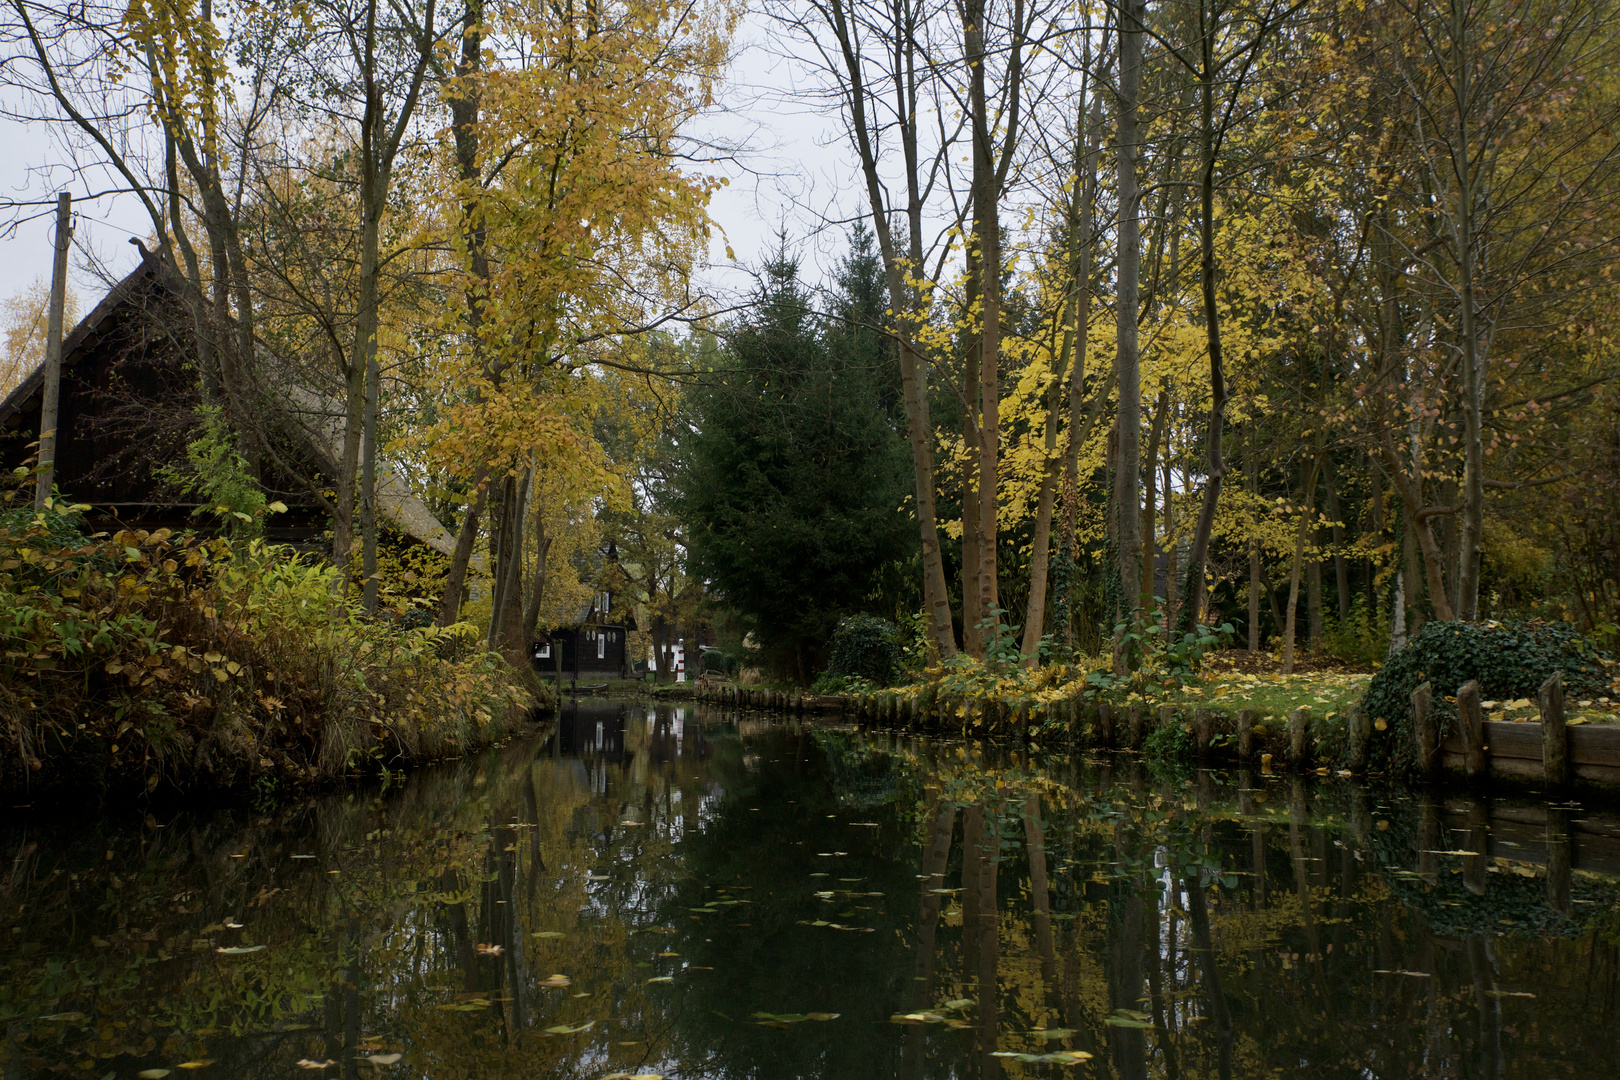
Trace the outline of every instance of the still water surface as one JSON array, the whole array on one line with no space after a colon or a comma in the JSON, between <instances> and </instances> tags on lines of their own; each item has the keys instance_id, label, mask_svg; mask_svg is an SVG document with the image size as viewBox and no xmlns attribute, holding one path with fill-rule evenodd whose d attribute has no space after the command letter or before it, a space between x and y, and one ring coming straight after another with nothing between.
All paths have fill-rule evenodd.
<instances>
[{"instance_id":1,"label":"still water surface","mask_svg":"<svg viewBox=\"0 0 1620 1080\"><path fill-rule=\"evenodd\" d=\"M1620 1025L1620 820L1584 808L1448 800L1256 773L1158 770L1125 755L1086 758L875 734L689 707L585 701L566 710L553 734L412 776L404 785L266 809L185 813L69 824L45 810L7 809L0 828L0 1061L6 1080L51 1074L95 1080L466 1077L864 1078L1025 1077L1588 1077L1616 1075Z\"/></svg>"}]
</instances>

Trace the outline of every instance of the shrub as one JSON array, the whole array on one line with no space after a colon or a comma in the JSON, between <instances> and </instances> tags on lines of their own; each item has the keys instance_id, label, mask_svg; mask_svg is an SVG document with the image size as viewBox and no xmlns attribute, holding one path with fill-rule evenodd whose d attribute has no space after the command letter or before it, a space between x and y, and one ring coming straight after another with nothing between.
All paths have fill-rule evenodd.
<instances>
[{"instance_id":1,"label":"shrub","mask_svg":"<svg viewBox=\"0 0 1620 1080\"><path fill-rule=\"evenodd\" d=\"M1455 720L1455 704L1447 700L1467 681L1478 679L1484 699L1534 698L1542 683L1555 671L1562 672L1567 692L1578 695L1606 693L1605 656L1567 622L1430 622L1406 645L1389 658L1370 684L1361 706L1374 721L1385 720L1393 734L1374 738L1375 765L1404 771L1412 766L1415 750L1410 718L1410 693L1426 680L1433 685L1435 710L1443 738Z\"/></svg>"},{"instance_id":2,"label":"shrub","mask_svg":"<svg viewBox=\"0 0 1620 1080\"><path fill-rule=\"evenodd\" d=\"M1343 621L1330 617L1326 619L1323 634L1323 648L1328 654L1341 661L1358 666L1372 666L1381 662L1388 653L1390 630L1388 614L1375 618L1363 597L1356 597L1349 617Z\"/></svg>"},{"instance_id":3,"label":"shrub","mask_svg":"<svg viewBox=\"0 0 1620 1080\"><path fill-rule=\"evenodd\" d=\"M838 624L829 643L830 659L826 674L833 676L860 677L879 685L888 685L902 670L903 656L899 630L892 622L866 614L845 617Z\"/></svg>"},{"instance_id":4,"label":"shrub","mask_svg":"<svg viewBox=\"0 0 1620 1080\"><path fill-rule=\"evenodd\" d=\"M500 657L470 646L471 626L408 628L370 618L341 596L339 571L273 545L130 531L86 537L57 519L73 516L59 504L41 513L12 514L0 528L0 788L58 784L86 788L225 787L267 775L298 783L454 754L507 733L531 701Z\"/></svg>"}]
</instances>

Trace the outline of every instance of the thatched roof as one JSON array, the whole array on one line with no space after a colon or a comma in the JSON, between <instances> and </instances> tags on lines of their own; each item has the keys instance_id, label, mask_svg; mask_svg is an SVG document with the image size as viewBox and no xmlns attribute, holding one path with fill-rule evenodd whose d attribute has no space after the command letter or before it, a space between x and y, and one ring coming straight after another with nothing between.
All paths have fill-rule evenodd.
<instances>
[{"instance_id":1,"label":"thatched roof","mask_svg":"<svg viewBox=\"0 0 1620 1080\"><path fill-rule=\"evenodd\" d=\"M142 261L130 274L113 286L65 338L62 353L63 373L74 370L102 346L112 328L126 317L152 308L154 295L180 296L188 285L154 253L143 251ZM290 375L277 379L275 399L286 410L287 428L301 435L308 453L330 474L335 476L343 443L343 412L341 404ZM403 533L447 555L454 551L455 539L397 475L379 462L377 489L378 510L386 521ZM0 427L16 426L30 411L38 418L45 374L40 364L0 402ZM290 368L264 356L266 370L288 372ZM189 327L180 336L190 336Z\"/></svg>"}]
</instances>

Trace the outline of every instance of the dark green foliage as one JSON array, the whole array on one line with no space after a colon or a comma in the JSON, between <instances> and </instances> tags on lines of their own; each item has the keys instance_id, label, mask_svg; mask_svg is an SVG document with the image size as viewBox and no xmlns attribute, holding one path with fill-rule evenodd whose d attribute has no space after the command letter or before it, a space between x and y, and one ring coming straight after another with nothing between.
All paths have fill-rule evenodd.
<instances>
[{"instance_id":1,"label":"dark green foliage","mask_svg":"<svg viewBox=\"0 0 1620 1080\"><path fill-rule=\"evenodd\" d=\"M840 621L830 641L830 661L826 672L833 676L856 676L881 685L892 681L900 672L903 658L899 629L892 623L874 616L856 615Z\"/></svg>"},{"instance_id":2,"label":"dark green foliage","mask_svg":"<svg viewBox=\"0 0 1620 1080\"><path fill-rule=\"evenodd\" d=\"M1411 692L1426 680L1433 685L1435 712L1441 723L1442 738L1455 719L1455 705L1447 700L1468 680L1479 680L1483 699L1534 698L1543 682L1555 671L1562 672L1567 694L1603 694L1606 685L1600 652L1568 622L1430 622L1385 664L1372 681L1362 705L1371 718L1388 720L1391 730L1373 740L1374 767L1409 768L1415 751L1409 713Z\"/></svg>"},{"instance_id":3,"label":"dark green foliage","mask_svg":"<svg viewBox=\"0 0 1620 1080\"><path fill-rule=\"evenodd\" d=\"M21 535L37 527L42 537L58 547L75 549L85 546L89 542L76 517L55 510L35 511L29 506L21 506L0 511L0 528L16 535ZM59 503L67 502L57 495Z\"/></svg>"},{"instance_id":4,"label":"dark green foliage","mask_svg":"<svg viewBox=\"0 0 1620 1080\"><path fill-rule=\"evenodd\" d=\"M755 635L768 665L806 681L818 666L818 653L841 617L858 611L894 611L877 593L916 546L911 518L902 510L910 478L909 454L887 404L890 365L864 310L882 301L870 297L872 268L851 258L832 319L818 317L798 280L796 264L784 255L771 262L752 314L732 330L711 378L692 390L685 401L687 431L677 439L671 505L685 525L692 570Z\"/></svg>"},{"instance_id":5,"label":"dark green foliage","mask_svg":"<svg viewBox=\"0 0 1620 1080\"><path fill-rule=\"evenodd\" d=\"M1143 740L1143 754L1151 758L1180 762L1192 759L1196 751L1196 743L1192 734L1187 731L1185 722L1178 716L1169 723L1155 727Z\"/></svg>"}]
</instances>

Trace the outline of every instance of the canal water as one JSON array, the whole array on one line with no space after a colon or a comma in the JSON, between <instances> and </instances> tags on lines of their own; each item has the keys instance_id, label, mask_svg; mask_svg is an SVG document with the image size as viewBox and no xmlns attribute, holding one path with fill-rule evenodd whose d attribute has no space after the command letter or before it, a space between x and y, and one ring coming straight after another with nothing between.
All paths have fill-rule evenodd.
<instances>
[{"instance_id":1,"label":"canal water","mask_svg":"<svg viewBox=\"0 0 1620 1080\"><path fill-rule=\"evenodd\" d=\"M0 824L0 1064L6 1079L51 1075L103 1080L269 1077L661 1078L1230 1077L1612 1077L1620 1041L1620 820L1593 808L1394 793L1335 779L1167 768L1126 755L1072 755L884 734L686 706L585 701L566 707L554 732L414 775L386 789L243 809L67 820L59 809L7 808Z\"/></svg>"}]
</instances>

